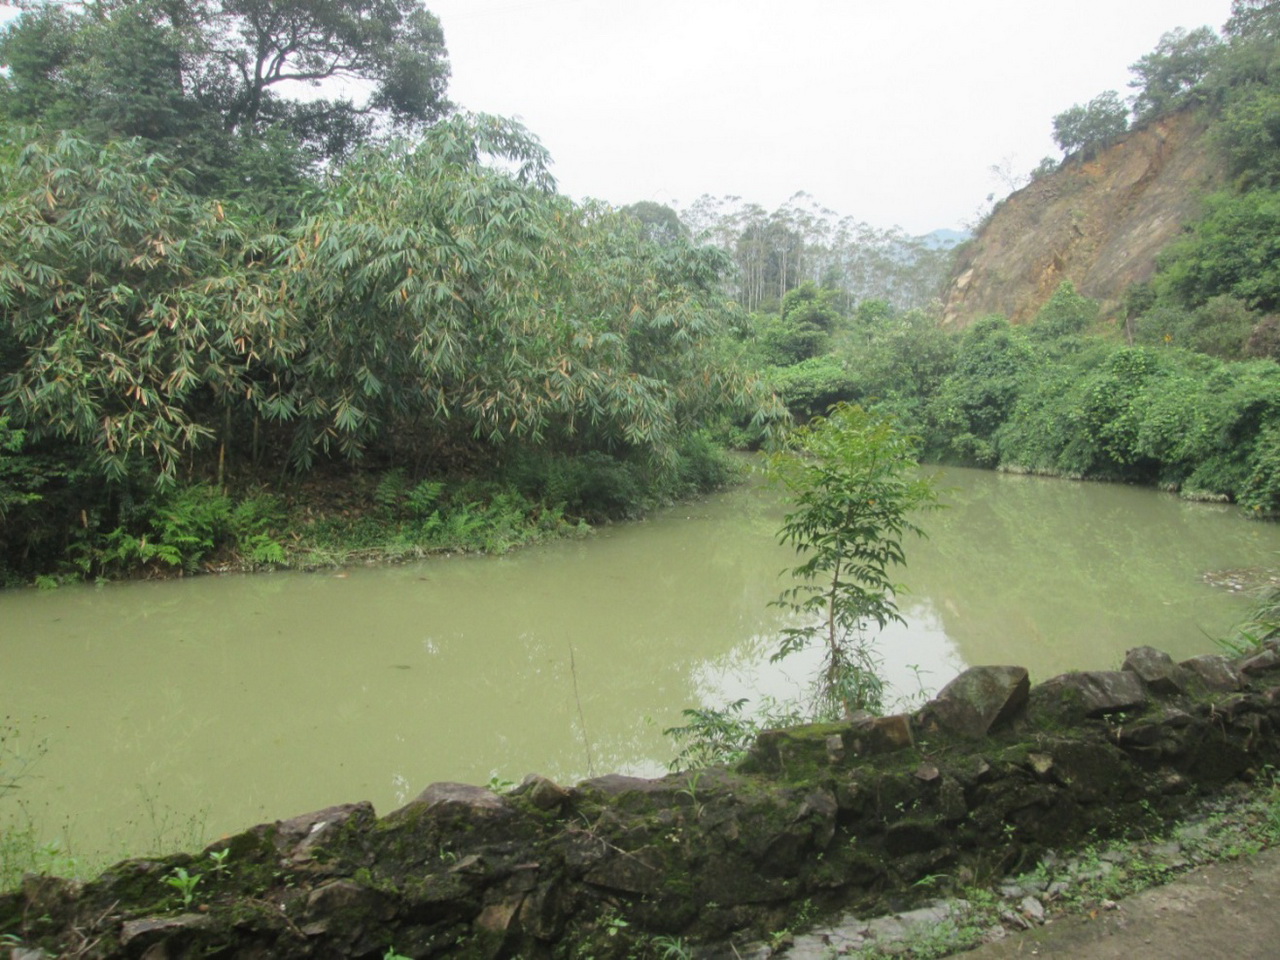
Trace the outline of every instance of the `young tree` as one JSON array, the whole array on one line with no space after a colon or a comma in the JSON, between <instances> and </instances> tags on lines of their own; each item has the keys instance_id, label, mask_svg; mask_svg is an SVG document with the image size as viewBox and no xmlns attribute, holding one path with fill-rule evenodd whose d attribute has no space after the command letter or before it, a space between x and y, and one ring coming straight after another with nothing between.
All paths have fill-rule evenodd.
<instances>
[{"instance_id":1,"label":"young tree","mask_svg":"<svg viewBox=\"0 0 1280 960\"><path fill-rule=\"evenodd\" d=\"M784 448L770 459L771 474L792 499L778 537L794 548L803 561L789 571L796 581L774 604L802 616L802 625L784 630L775 661L817 642L824 644L824 668L816 687L822 713L833 717L857 709L881 709L883 686L867 631L871 624L882 630L889 622L900 621L890 569L906 562L902 542L907 533L924 533L910 517L914 511L937 506L931 479L919 475L914 439L898 431L890 420L855 406L842 404L793 433Z\"/></svg>"}]
</instances>

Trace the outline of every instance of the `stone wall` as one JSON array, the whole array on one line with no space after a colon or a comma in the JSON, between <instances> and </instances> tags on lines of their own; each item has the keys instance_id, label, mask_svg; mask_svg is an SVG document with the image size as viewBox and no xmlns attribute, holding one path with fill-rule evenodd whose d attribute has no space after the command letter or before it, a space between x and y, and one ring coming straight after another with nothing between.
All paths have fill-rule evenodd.
<instances>
[{"instance_id":1,"label":"stone wall","mask_svg":"<svg viewBox=\"0 0 1280 960\"><path fill-rule=\"evenodd\" d=\"M434 784L412 803L380 819L367 803L350 804L254 828L195 854L122 862L87 884L33 876L17 894L0 897L0 932L20 960L42 957L382 957L390 948L407 957L658 957L666 936L704 943L759 937L826 908L902 907L918 879L943 873L964 881L987 881L1032 863L1042 851L1087 836L1116 836L1173 817L1198 795L1280 763L1280 648L1266 648L1250 658L1200 657L1178 664L1151 648L1138 648L1119 671L1066 674L1031 688L1021 667L979 667L964 673L915 714L769 731L737 769L715 768L648 780L611 774L566 788L534 775L506 796L460 784ZM186 899L172 881L179 870L200 878Z\"/></svg>"}]
</instances>

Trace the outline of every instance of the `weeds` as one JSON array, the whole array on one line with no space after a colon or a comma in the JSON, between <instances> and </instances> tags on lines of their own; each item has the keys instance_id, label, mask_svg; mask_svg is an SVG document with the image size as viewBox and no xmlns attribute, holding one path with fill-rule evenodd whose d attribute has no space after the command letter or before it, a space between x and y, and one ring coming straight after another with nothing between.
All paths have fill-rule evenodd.
<instances>
[{"instance_id":1,"label":"weeds","mask_svg":"<svg viewBox=\"0 0 1280 960\"><path fill-rule=\"evenodd\" d=\"M56 842L41 842L35 824L20 803L18 809L10 812L0 822L0 892L16 888L24 874L74 870L77 864ZM0 801L13 798L19 791L24 780L31 775L31 769L48 750L43 740L25 746L16 725L8 716L0 724Z\"/></svg>"},{"instance_id":2,"label":"weeds","mask_svg":"<svg viewBox=\"0 0 1280 960\"><path fill-rule=\"evenodd\" d=\"M748 746L761 727L750 715L743 715L749 699L741 698L721 708L684 709L681 714L688 722L683 726L667 728L663 732L665 736L671 737L679 749L669 766L674 771L733 763L744 757Z\"/></svg>"},{"instance_id":3,"label":"weeds","mask_svg":"<svg viewBox=\"0 0 1280 960\"><path fill-rule=\"evenodd\" d=\"M45 754L47 747L42 741L27 749L23 748L18 729L10 717L6 717L0 724L0 800L18 790L21 780L27 776L30 768Z\"/></svg>"},{"instance_id":4,"label":"weeds","mask_svg":"<svg viewBox=\"0 0 1280 960\"><path fill-rule=\"evenodd\" d=\"M588 733L580 694L573 645L569 642L570 666L574 697L576 703L586 760L588 775L594 777L594 767L591 746L591 740Z\"/></svg>"},{"instance_id":5,"label":"weeds","mask_svg":"<svg viewBox=\"0 0 1280 960\"><path fill-rule=\"evenodd\" d=\"M698 770L689 774L686 787L677 791L677 795L687 796L690 800L694 819L699 821L705 811L706 804L699 801L697 789L702 776L702 771Z\"/></svg>"},{"instance_id":6,"label":"weeds","mask_svg":"<svg viewBox=\"0 0 1280 960\"><path fill-rule=\"evenodd\" d=\"M55 841L42 842L35 825L24 813L21 817L11 816L6 822L0 822L0 893L19 888L24 874L75 876L80 870L80 862Z\"/></svg>"},{"instance_id":7,"label":"weeds","mask_svg":"<svg viewBox=\"0 0 1280 960\"><path fill-rule=\"evenodd\" d=\"M686 725L664 729L663 733L672 739L678 748L677 754L668 765L673 772L736 763L745 757L749 748L761 731L812 722L815 718L794 702L780 702L771 698L763 698L760 709L754 713L747 712L748 699L742 698L720 708L692 708L683 710L682 715L687 721Z\"/></svg>"},{"instance_id":8,"label":"weeds","mask_svg":"<svg viewBox=\"0 0 1280 960\"><path fill-rule=\"evenodd\" d=\"M664 935L659 935L651 938L651 944L657 952L661 960L692 960L693 951L681 938Z\"/></svg>"},{"instance_id":9,"label":"weeds","mask_svg":"<svg viewBox=\"0 0 1280 960\"><path fill-rule=\"evenodd\" d=\"M230 848L225 848L218 851L210 851L208 855L213 862L213 870L220 877L228 875L229 868L226 862L230 853Z\"/></svg>"},{"instance_id":10,"label":"weeds","mask_svg":"<svg viewBox=\"0 0 1280 960\"><path fill-rule=\"evenodd\" d=\"M86 577L122 576L139 571L194 572L218 556L240 557L245 564L253 567L284 563L285 551L277 536L285 520L282 505L276 496L255 493L236 501L211 484L194 484L179 488L160 499L119 511L119 524L107 530L95 529L86 516L84 536L69 547L70 566Z\"/></svg>"},{"instance_id":11,"label":"weeds","mask_svg":"<svg viewBox=\"0 0 1280 960\"><path fill-rule=\"evenodd\" d=\"M193 903L195 890L201 879L201 874L192 874L182 867L177 867L167 876L163 878L163 882L174 889L180 896L184 909L189 909Z\"/></svg>"},{"instance_id":12,"label":"weeds","mask_svg":"<svg viewBox=\"0 0 1280 960\"><path fill-rule=\"evenodd\" d=\"M519 493L497 485L464 484L451 489L440 481L423 481L411 486L400 470L384 474L370 494L371 509L327 513L294 525L294 553L308 566L342 565L357 559L414 559L441 552L480 552L501 554L520 546L581 529L565 519L563 509L528 500Z\"/></svg>"},{"instance_id":13,"label":"weeds","mask_svg":"<svg viewBox=\"0 0 1280 960\"><path fill-rule=\"evenodd\" d=\"M1257 652L1270 640L1280 639L1280 587L1272 587L1263 593L1250 615L1243 621L1235 626L1226 638L1215 638L1215 643L1228 655L1237 657Z\"/></svg>"}]
</instances>

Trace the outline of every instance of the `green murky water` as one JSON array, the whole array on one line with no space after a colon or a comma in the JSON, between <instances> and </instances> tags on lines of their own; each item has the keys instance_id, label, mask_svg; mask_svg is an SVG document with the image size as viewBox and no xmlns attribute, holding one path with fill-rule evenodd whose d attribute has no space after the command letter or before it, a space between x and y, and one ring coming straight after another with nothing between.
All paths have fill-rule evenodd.
<instances>
[{"instance_id":1,"label":"green murky water","mask_svg":"<svg viewBox=\"0 0 1280 960\"><path fill-rule=\"evenodd\" d=\"M540 546L500 558L446 558L409 566L330 573L239 576L0 594L0 713L17 721L26 744L44 739L48 751L6 806L20 802L43 831L86 857L142 851L158 843L186 843L338 802L369 798L385 813L436 780L518 779L531 770L569 781L595 771L660 772L672 749L660 731L680 721L681 708L765 693L784 698L803 689L806 665L793 661L785 672L767 663L781 615L768 607L790 555L772 541L781 509L770 492L750 486L580 540ZM1146 490L948 469L940 475L949 509L926 517L931 539L908 544L910 594L899 599L908 624L885 632L879 644L889 678L907 695L918 690L913 664L934 689L971 663L1020 663L1041 679L1069 669L1114 667L1128 647L1149 643L1182 657L1213 649L1205 634L1218 635L1247 610L1248 600L1200 581L1206 570L1280 566L1280 525L1249 523L1228 507L1188 503Z\"/></svg>"}]
</instances>

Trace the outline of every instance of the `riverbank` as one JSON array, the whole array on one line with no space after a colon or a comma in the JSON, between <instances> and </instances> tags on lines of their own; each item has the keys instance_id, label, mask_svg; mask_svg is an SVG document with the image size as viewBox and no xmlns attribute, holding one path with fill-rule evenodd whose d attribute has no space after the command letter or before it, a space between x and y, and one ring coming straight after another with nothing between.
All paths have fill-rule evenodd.
<instances>
[{"instance_id":1,"label":"riverbank","mask_svg":"<svg viewBox=\"0 0 1280 960\"><path fill-rule=\"evenodd\" d=\"M1095 845L1111 838L1151 838L1170 822L1196 813L1198 796L1238 790L1237 783L1271 784L1268 771L1280 763L1280 646L1268 646L1247 657L1199 656L1178 664L1150 647L1132 651L1121 671L1068 674L1030 688L1025 669L1011 667L972 668L914 714L765 732L739 767L701 770L650 780L613 774L566 787L533 775L507 794L455 783L436 783L405 806L379 819L368 803L348 804L252 828L195 853L121 863L87 885L33 877L18 895L0 898L0 931L33 956L65 955L81 940L93 940L92 957L184 956L214 949L231 956L315 957L634 958L685 956L719 945L763 957L786 945L788 936L844 909L864 917L894 909L930 910L938 892L968 895L1013 873L1008 891L1022 916L1044 916L1056 897L1085 903L1088 896L1110 898L1143 875L1127 859ZM1212 824L1163 849L1152 876L1191 860ZM1275 835L1274 797L1259 814L1263 830Z\"/></svg>"},{"instance_id":2,"label":"riverbank","mask_svg":"<svg viewBox=\"0 0 1280 960\"><path fill-rule=\"evenodd\" d=\"M265 486L246 480L233 487L194 481L163 493L120 491L119 498L139 501L112 529L95 513L84 512L59 554L18 560L0 555L0 579L10 586L29 581L44 589L71 582L175 578L205 573L333 569L347 566L405 562L448 553L503 554L515 548L552 539L587 535L598 524L641 518L661 506L701 496L740 483L750 471L744 459L704 440L686 444L675 464L666 472L604 455L520 460L488 476L417 476L402 468L317 470L302 479Z\"/></svg>"}]
</instances>

